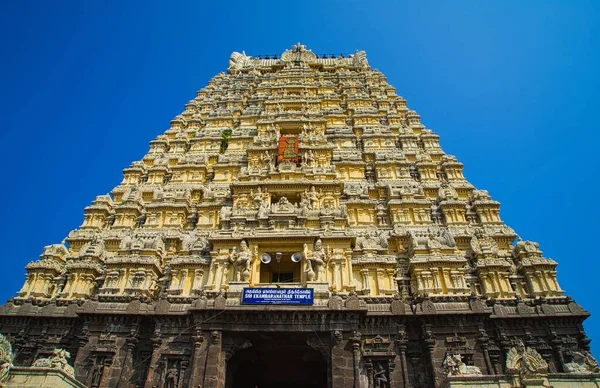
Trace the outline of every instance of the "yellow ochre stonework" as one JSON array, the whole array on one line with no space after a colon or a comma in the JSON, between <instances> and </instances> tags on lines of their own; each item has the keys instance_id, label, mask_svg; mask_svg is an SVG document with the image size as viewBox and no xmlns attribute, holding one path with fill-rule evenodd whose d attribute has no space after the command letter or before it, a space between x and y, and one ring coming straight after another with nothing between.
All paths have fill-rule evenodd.
<instances>
[{"instance_id":1,"label":"yellow ochre stonework","mask_svg":"<svg viewBox=\"0 0 600 388\"><path fill-rule=\"evenodd\" d=\"M325 248L323 278L330 290L374 296L396 294L399 280L402 295L479 295L496 298L555 297L563 294L556 280L555 261L543 257L536 243L523 240L512 246L517 234L500 220L499 206L486 191L476 189L462 176L463 165L440 148L439 137L426 127L379 71L370 69L364 51L345 58L319 58L303 46L296 46L277 59L256 59L234 52L227 73L215 76L171 123L169 129L150 143L150 151L124 171L124 180L108 195L99 196L85 210L84 223L67 237L68 249L62 243L46 247L40 261L29 263L27 279L17 297L84 299L97 295L101 299L117 300L134 296L157 298L167 271L171 275L167 294L184 298L194 296L201 290L226 290L235 276L229 257L243 239L251 251L249 284L263 284L261 263L256 256L264 251L301 251L303 243L312 246L319 237ZM277 163L278 141L284 135L298 138L298 162ZM304 285L307 280L305 259L296 281ZM225 130L231 133L223 148Z\"/></svg>"},{"instance_id":2,"label":"yellow ochre stonework","mask_svg":"<svg viewBox=\"0 0 600 388\"><path fill-rule=\"evenodd\" d=\"M589 314L563 293L556 279L557 262L543 256L538 243L522 240L500 218L500 205L486 190L478 190L463 177L463 164L440 148L438 135L426 128L380 72L371 68L363 51L341 56L317 55L299 43L280 55L255 57L233 52L226 72L214 76L170 123L166 132L150 142L148 153L123 171L123 181L108 194L100 195L85 210L83 223L61 243L46 246L39 260L28 263L25 283L16 296L0 308L0 329L7 354L3 365L26 377L35 359L56 360L84 386L95 387L343 387L358 388L461 386L546 387L597 384L599 367L591 355L582 323ZM314 302L308 306L252 306L241 303L244 288L314 289ZM299 372L292 365L312 365ZM72 354L74 369L64 356Z\"/></svg>"}]
</instances>

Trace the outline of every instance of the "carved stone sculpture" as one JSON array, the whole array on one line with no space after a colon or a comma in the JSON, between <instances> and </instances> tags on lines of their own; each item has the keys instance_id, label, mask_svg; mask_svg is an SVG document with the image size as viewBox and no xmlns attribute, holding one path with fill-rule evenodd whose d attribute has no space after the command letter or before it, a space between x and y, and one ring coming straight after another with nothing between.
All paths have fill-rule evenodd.
<instances>
[{"instance_id":1,"label":"carved stone sculpture","mask_svg":"<svg viewBox=\"0 0 600 388\"><path fill-rule=\"evenodd\" d=\"M374 368L373 373L373 377L374 387L377 388L387 388L388 386L388 382L387 371L382 362L376 362Z\"/></svg>"},{"instance_id":2,"label":"carved stone sculpture","mask_svg":"<svg viewBox=\"0 0 600 388\"><path fill-rule=\"evenodd\" d=\"M62 370L65 374L71 377L74 377L74 370L72 366L68 364L68 360L70 357L70 353L65 350L61 349L54 349L51 357L38 359L33 363L32 367L50 368L54 368Z\"/></svg>"},{"instance_id":3,"label":"carved stone sculpture","mask_svg":"<svg viewBox=\"0 0 600 388\"><path fill-rule=\"evenodd\" d=\"M4 335L0 334L0 387L4 387L9 375L10 370L13 365L13 360L12 347L8 339Z\"/></svg>"},{"instance_id":4,"label":"carved stone sculpture","mask_svg":"<svg viewBox=\"0 0 600 388\"><path fill-rule=\"evenodd\" d=\"M525 346L521 340L518 340L515 346L510 349L506 358L506 368L508 373L515 374L524 377L529 377L547 373L548 371L548 364L535 349Z\"/></svg>"},{"instance_id":5,"label":"carved stone sculpture","mask_svg":"<svg viewBox=\"0 0 600 388\"><path fill-rule=\"evenodd\" d=\"M588 351L572 351L571 354L572 358L571 362L565 364L565 370L570 373L581 373L585 374L598 373L599 371L598 363Z\"/></svg>"},{"instance_id":6,"label":"carved stone sculpture","mask_svg":"<svg viewBox=\"0 0 600 388\"><path fill-rule=\"evenodd\" d=\"M246 241L241 241L239 251L235 246L230 256L230 262L234 265L235 271L235 280L247 282L250 277L250 267L252 262L254 258L252 252L248 247Z\"/></svg>"},{"instance_id":7,"label":"carved stone sculpture","mask_svg":"<svg viewBox=\"0 0 600 388\"><path fill-rule=\"evenodd\" d=\"M328 256L322 246L322 242L319 238L314 244L313 252L309 252L308 247L305 243L304 248L304 255L307 265L307 279L310 281L324 281L324 267L328 260Z\"/></svg>"},{"instance_id":8,"label":"carved stone sculpture","mask_svg":"<svg viewBox=\"0 0 600 388\"><path fill-rule=\"evenodd\" d=\"M165 376L165 382L164 387L167 388L176 388L177 386L178 379L179 375L179 371L176 365L174 365L170 368L169 368Z\"/></svg>"},{"instance_id":9,"label":"carved stone sculpture","mask_svg":"<svg viewBox=\"0 0 600 388\"><path fill-rule=\"evenodd\" d=\"M462 356L459 354L454 354L448 353L444 359L442 367L446 372L448 376L478 376L482 375L481 371L478 367L474 366L466 365L462 360Z\"/></svg>"}]
</instances>

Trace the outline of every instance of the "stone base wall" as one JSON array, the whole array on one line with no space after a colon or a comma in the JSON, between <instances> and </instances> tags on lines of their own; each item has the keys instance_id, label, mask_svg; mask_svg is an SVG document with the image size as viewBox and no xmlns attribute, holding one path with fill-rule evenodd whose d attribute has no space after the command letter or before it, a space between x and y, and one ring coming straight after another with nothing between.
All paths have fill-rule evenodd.
<instances>
[{"instance_id":1,"label":"stone base wall","mask_svg":"<svg viewBox=\"0 0 600 388\"><path fill-rule=\"evenodd\" d=\"M60 348L70 352L76 378L86 387L154 388L175 387L232 388L232 369L240 359L267 346L289 346L292 352L310 354L311 362L324 371L319 376L323 388L409 388L492 386L502 388L515 386L506 368L507 356L517 342L536 351L547 365L549 378L539 386L551 385L555 387L594 386L598 380L596 375L565 374L567 363L573 363L573 351L588 351L590 345L581 325L587 314L569 314L540 317L501 317L482 307L472 308L466 303L434 303L426 301L414 306L394 298L375 305L371 300L353 300L332 295L327 305L318 307L278 306L229 306L224 299L217 309L205 303L186 305L171 303L165 300L152 304L134 301L127 304L90 302L77 306L56 307L53 315L33 315L37 306L28 306L27 314L20 314L21 305L11 306L8 313L0 314L0 331L12 344L17 368L30 366L37 359L50 355L53 349ZM460 354L465 365L479 370L484 377L448 378L444 365L449 354ZM451 311L464 306L471 310ZM248 368L239 373L251 373Z\"/></svg>"},{"instance_id":2,"label":"stone base wall","mask_svg":"<svg viewBox=\"0 0 600 388\"><path fill-rule=\"evenodd\" d=\"M449 377L445 379L440 386L440 388L473 388L477 387L486 388L514 388L518 387L533 388L596 388L600 387L600 374L550 374L537 377L525 378L520 378L517 376L508 377L502 376L465 376Z\"/></svg>"},{"instance_id":3,"label":"stone base wall","mask_svg":"<svg viewBox=\"0 0 600 388\"><path fill-rule=\"evenodd\" d=\"M25 367L13 367L10 371L8 379L6 383L6 388L39 388L43 387L62 388L84 388L85 385L68 376L60 370L49 368Z\"/></svg>"}]
</instances>

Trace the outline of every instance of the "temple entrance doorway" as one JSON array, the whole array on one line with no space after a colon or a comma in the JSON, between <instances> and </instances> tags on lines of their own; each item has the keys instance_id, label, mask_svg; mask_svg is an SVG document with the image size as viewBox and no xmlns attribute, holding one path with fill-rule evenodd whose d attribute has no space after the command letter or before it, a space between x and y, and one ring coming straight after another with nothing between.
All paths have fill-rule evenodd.
<instances>
[{"instance_id":1,"label":"temple entrance doorway","mask_svg":"<svg viewBox=\"0 0 600 388\"><path fill-rule=\"evenodd\" d=\"M321 353L306 344L306 336L300 333L256 333L245 337L253 344L249 348L236 352L227 364L226 381L225 388L327 388L327 363Z\"/></svg>"}]
</instances>

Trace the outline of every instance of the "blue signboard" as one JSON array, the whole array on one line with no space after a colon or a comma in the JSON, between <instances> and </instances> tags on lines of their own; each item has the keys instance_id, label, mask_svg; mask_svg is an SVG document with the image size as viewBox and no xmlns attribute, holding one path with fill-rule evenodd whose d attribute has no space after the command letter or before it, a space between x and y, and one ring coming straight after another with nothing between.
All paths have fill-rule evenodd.
<instances>
[{"instance_id":1,"label":"blue signboard","mask_svg":"<svg viewBox=\"0 0 600 388\"><path fill-rule=\"evenodd\" d=\"M244 288L242 296L242 304L257 305L313 305L313 288Z\"/></svg>"}]
</instances>

